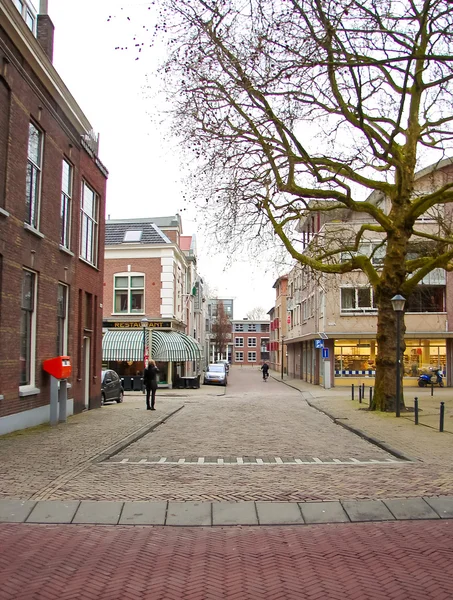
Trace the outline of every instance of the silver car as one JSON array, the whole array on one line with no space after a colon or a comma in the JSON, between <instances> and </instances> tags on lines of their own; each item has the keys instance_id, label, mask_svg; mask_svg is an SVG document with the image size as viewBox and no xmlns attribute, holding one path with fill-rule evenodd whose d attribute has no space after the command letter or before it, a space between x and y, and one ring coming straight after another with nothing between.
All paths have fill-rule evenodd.
<instances>
[{"instance_id":1,"label":"silver car","mask_svg":"<svg viewBox=\"0 0 453 600\"><path fill-rule=\"evenodd\" d=\"M206 371L204 375L204 384L216 384L226 386L227 384L227 372L224 364L209 364Z\"/></svg>"}]
</instances>

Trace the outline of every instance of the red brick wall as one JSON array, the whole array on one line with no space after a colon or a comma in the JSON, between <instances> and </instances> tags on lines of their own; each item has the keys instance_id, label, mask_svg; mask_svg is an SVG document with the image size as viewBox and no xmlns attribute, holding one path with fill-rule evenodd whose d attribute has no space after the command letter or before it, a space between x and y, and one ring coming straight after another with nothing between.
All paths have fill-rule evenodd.
<instances>
[{"instance_id":1,"label":"red brick wall","mask_svg":"<svg viewBox=\"0 0 453 600\"><path fill-rule=\"evenodd\" d=\"M113 297L114 281L114 275L121 272L128 272L128 267L130 264L130 271L144 273L145 275L145 313L148 318L160 318L161 295L161 274L162 270L160 258L127 258L123 259L106 259L104 273L104 295L103 314L106 319L111 318L114 311L114 301Z\"/></svg>"},{"instance_id":2,"label":"red brick wall","mask_svg":"<svg viewBox=\"0 0 453 600\"><path fill-rule=\"evenodd\" d=\"M237 332L233 331L232 336L233 347L232 358L232 363L247 365L261 365L263 361L261 359L261 339L263 338L270 339L270 333L254 332ZM256 352L256 362L248 362L248 351L252 352ZM234 340L238 337L242 337L244 341L244 347L237 347ZM256 347L248 347L248 338L256 338ZM236 352L243 352L243 361L236 361Z\"/></svg>"},{"instance_id":3,"label":"red brick wall","mask_svg":"<svg viewBox=\"0 0 453 600\"><path fill-rule=\"evenodd\" d=\"M17 67L9 60L4 81L11 90L10 94L0 94L0 114L8 116L9 137L0 134L0 158L7 153L5 199L0 205L9 212L9 216L0 215L0 254L2 258L2 273L0 309L0 393L4 398L0 403L0 417L50 404L50 384L48 375L42 371L42 361L56 355L57 308L56 304L58 282L66 283L70 288L68 351L74 363L78 354L81 335L78 318L77 301L79 288L89 292L98 298L97 307L102 300L103 228L106 178L80 145L80 132L76 132L57 105L30 85L26 75L32 72L27 64ZM21 284L24 266L37 273L38 295L36 310L37 320L36 369L35 386L41 390L39 394L20 398L18 394L20 377L20 355L19 340ZM38 236L24 229L28 130L30 120L34 120L44 134L44 141L40 221L40 231L44 237ZM84 175L101 197L99 267L95 270L78 260L79 215L81 182ZM74 184L71 247L74 257L59 249L62 159L65 155L74 166ZM93 376L100 370L101 358L100 340L101 330L100 325L94 334L96 352L93 356ZM83 408L83 398L75 370L71 380L76 412ZM100 384L98 378L90 385L90 398L95 406L100 397ZM0 50L0 65L5 56Z\"/></svg>"}]
</instances>

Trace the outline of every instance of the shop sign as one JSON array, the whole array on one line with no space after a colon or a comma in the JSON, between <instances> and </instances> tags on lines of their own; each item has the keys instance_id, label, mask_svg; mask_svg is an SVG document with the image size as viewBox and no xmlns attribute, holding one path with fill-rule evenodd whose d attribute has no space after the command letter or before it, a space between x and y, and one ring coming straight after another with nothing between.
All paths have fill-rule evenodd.
<instances>
[{"instance_id":1,"label":"shop sign","mask_svg":"<svg viewBox=\"0 0 453 600\"><path fill-rule=\"evenodd\" d=\"M140 321L130 321L126 322L122 321L108 322L110 321L103 321L103 328L134 329L141 329L144 327ZM158 329L167 328L165 329L170 329L172 325L171 322L164 322L148 321L147 328Z\"/></svg>"}]
</instances>

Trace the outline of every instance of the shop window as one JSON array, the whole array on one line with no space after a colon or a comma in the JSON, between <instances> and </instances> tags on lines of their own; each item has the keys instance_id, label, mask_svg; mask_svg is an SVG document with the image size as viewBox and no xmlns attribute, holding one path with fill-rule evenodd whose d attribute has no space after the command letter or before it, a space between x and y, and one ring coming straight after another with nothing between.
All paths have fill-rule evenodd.
<instances>
[{"instance_id":1,"label":"shop window","mask_svg":"<svg viewBox=\"0 0 453 600\"><path fill-rule=\"evenodd\" d=\"M407 305L406 312L445 312L445 286L427 286L419 285L407 299Z\"/></svg>"}]
</instances>

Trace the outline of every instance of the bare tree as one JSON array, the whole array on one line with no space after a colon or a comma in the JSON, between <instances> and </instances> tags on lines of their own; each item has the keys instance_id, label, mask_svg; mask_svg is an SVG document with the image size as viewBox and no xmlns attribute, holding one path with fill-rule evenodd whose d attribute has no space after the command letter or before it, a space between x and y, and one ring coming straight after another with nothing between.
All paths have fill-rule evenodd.
<instances>
[{"instance_id":1,"label":"bare tree","mask_svg":"<svg viewBox=\"0 0 453 600\"><path fill-rule=\"evenodd\" d=\"M266 311L263 307L259 306L258 306L249 311L246 315L247 319L252 320L263 320L268 318L267 312Z\"/></svg>"},{"instance_id":2,"label":"bare tree","mask_svg":"<svg viewBox=\"0 0 453 600\"><path fill-rule=\"evenodd\" d=\"M397 293L409 298L426 275L436 268L452 269L453 243L445 205L453 201L452 177L447 168L433 186L417 188L416 174L420 167L446 158L452 147L452 67L453 13L449 0L288 0L282 3L271 0L155 0L162 11L158 28L168 34L170 56L164 67L176 132L184 146L193 150L196 172L193 194L206 199L206 207L222 243L231 247L241 239L268 239L276 234L292 258L316 271L332 274L362 271L373 290L378 309L376 377L374 408L385 410L394 407L396 388L395 316L390 299ZM312 212L332 213L339 208L362 218L362 225L344 242L336 229L332 240L326 232L301 249L296 226ZM374 235L382 241L383 256L379 264L360 250L362 243ZM442 216L442 225L426 227L419 224L435 207Z\"/></svg>"},{"instance_id":3,"label":"bare tree","mask_svg":"<svg viewBox=\"0 0 453 600\"><path fill-rule=\"evenodd\" d=\"M215 355L218 359L225 355L228 343L231 339L231 334L232 328L230 320L226 312L222 301L218 299L217 308L217 314L211 328L212 333L212 337L211 341L214 346Z\"/></svg>"}]
</instances>

